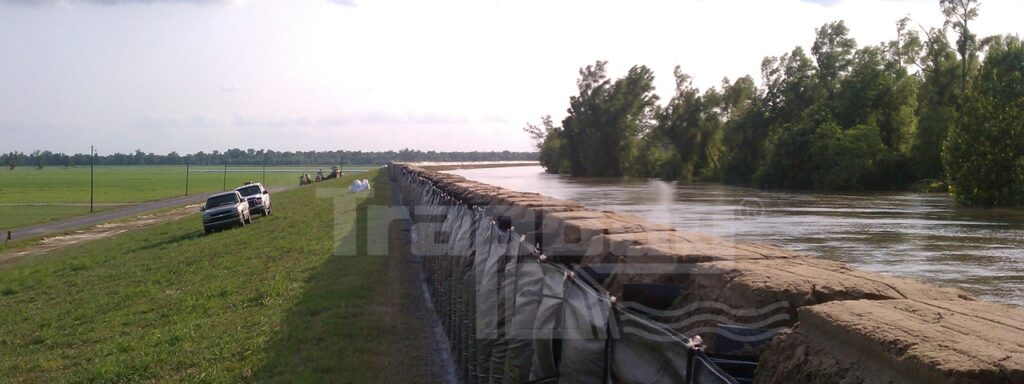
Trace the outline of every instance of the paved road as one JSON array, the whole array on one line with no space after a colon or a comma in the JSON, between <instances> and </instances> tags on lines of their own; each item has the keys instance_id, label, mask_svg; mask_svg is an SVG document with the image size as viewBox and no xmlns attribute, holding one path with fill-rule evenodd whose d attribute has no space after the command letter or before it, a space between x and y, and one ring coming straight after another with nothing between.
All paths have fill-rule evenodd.
<instances>
[{"instance_id":1,"label":"paved road","mask_svg":"<svg viewBox=\"0 0 1024 384\"><path fill-rule=\"evenodd\" d=\"M96 225L111 221L143 214L148 212L181 206L204 201L210 194L198 194L187 196L183 196L133 205L133 206L59 220L13 229L2 229L2 235L6 235L6 231L10 230L12 234L12 240L59 233L82 227ZM277 192L293 188L295 186L270 188L270 192Z\"/></svg>"}]
</instances>

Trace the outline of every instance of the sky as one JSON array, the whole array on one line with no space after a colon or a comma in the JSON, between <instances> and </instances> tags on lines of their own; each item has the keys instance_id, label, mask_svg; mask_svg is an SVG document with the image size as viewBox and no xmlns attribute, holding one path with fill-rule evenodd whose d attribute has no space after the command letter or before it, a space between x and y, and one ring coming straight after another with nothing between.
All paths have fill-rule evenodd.
<instances>
[{"instance_id":1,"label":"sky","mask_svg":"<svg viewBox=\"0 0 1024 384\"><path fill-rule=\"evenodd\" d=\"M833 20L845 20L858 44L874 44L895 37L895 22L906 15L925 28L943 24L937 0L678 0L674 1L536 0L497 1L451 0L0 0L0 152L43 150L85 154L91 144L102 154L133 151L186 153L237 148L285 150L395 150L404 148L444 151L501 150L524 151L534 148L522 127L548 113L560 121L576 88L579 67L608 59L610 76L622 77L631 65L645 64L655 71L657 92L665 101L673 94L672 70L679 64L702 89L748 74L757 78L762 57L780 55L799 45L810 48L816 27ZM979 36L1000 33L1021 34L1024 0L982 1L980 15L973 27Z\"/></svg>"}]
</instances>

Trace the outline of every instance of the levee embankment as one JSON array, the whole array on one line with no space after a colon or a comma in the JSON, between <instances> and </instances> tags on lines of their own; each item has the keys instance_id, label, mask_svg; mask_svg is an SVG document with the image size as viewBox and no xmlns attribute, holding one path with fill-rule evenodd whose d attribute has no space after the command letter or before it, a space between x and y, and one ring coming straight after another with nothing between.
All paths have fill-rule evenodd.
<instances>
[{"instance_id":1,"label":"levee embankment","mask_svg":"<svg viewBox=\"0 0 1024 384\"><path fill-rule=\"evenodd\" d=\"M623 382L678 382L696 377L703 362L717 366L708 369L749 377L756 383L1024 383L1024 309L979 301L966 293L913 280L864 271L768 245L739 243L698 233L683 232L624 213L592 210L575 202L500 188L409 164L389 164L389 177L402 188L403 202L410 208L419 241L434 244L425 249L439 311L448 317L448 331L466 382L525 382L544 379ZM503 250L494 250L493 240L505 235ZM695 354L693 335L704 339ZM494 360L482 375L483 360ZM497 334L480 333L482 324ZM641 328L647 338L635 336ZM559 282L551 276L564 274Z\"/></svg>"}]
</instances>

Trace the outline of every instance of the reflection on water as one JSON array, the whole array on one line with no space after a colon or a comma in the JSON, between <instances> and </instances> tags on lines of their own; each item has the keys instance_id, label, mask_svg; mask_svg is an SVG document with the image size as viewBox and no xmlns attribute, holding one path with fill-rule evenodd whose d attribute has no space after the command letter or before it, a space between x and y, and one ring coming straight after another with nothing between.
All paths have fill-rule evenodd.
<instances>
[{"instance_id":1,"label":"reflection on water","mask_svg":"<svg viewBox=\"0 0 1024 384\"><path fill-rule=\"evenodd\" d=\"M1024 209L1006 210L969 209L957 206L949 196L939 194L893 193L832 193L772 192L711 184L680 185L655 180L622 178L609 179L579 178L545 174L539 166L495 168L450 171L474 180L515 190L535 192L580 202L589 207L629 212L684 230L703 231L739 241L768 243L845 262L855 267L888 274L914 277L941 285L958 287L988 300L1024 305Z\"/></svg>"}]
</instances>

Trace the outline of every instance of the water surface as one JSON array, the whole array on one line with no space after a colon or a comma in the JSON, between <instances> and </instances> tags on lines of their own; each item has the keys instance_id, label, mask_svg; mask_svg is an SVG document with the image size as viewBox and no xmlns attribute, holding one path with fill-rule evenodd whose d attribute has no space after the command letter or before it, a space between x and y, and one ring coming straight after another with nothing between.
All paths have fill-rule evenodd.
<instances>
[{"instance_id":1,"label":"water surface","mask_svg":"<svg viewBox=\"0 0 1024 384\"><path fill-rule=\"evenodd\" d=\"M635 178L576 178L547 174L538 166L490 168L449 171L474 180L515 190L541 193L550 196L577 201L591 208L630 212L683 230L702 231L738 241L767 243L848 263L855 267L887 274L913 277L940 285L958 287L987 300L1024 305L1024 209L975 209L960 207L946 194L892 193L836 193L770 192L712 184L682 184Z\"/></svg>"}]
</instances>

